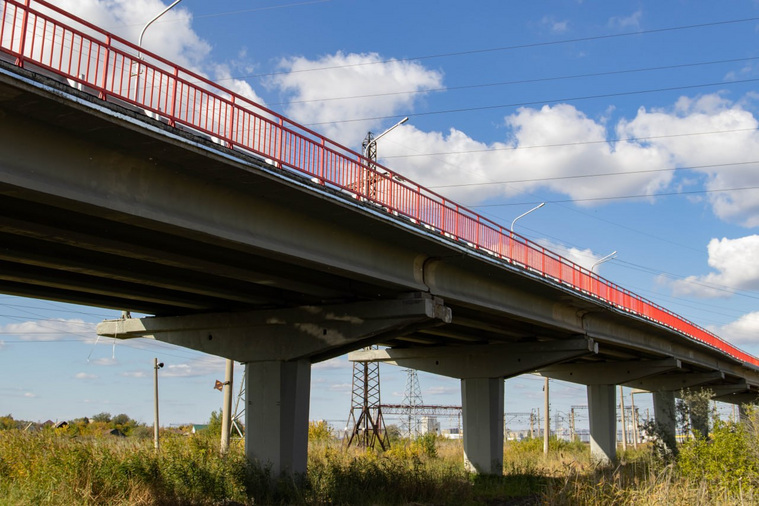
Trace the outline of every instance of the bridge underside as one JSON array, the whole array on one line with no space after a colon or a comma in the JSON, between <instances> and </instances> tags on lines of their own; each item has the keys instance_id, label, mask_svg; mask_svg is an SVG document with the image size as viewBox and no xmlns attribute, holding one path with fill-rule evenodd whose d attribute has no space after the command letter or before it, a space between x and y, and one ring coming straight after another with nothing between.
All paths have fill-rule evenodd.
<instances>
[{"instance_id":1,"label":"bridge underside","mask_svg":"<svg viewBox=\"0 0 759 506\"><path fill-rule=\"evenodd\" d=\"M0 66L0 292L131 311L155 317L103 323L99 333L119 337L148 336L248 363L248 385L261 385L259 390L249 388L248 423L276 433L274 438L249 441L248 455L275 464L274 472L304 470L310 363L379 342L388 349L355 354L353 359L378 360L462 379L469 465L479 472L500 472L498 437L502 441L503 378L531 371L588 385L602 421L614 396L608 386L622 384L665 393L688 387L711 387L729 402L756 398L759 374L717 350L692 342L668 328L643 320L514 265L504 263L464 243L357 199L349 192L330 188L256 158L230 150L202 137L23 70ZM601 460L614 457L606 423L597 422Z\"/></svg>"}]
</instances>

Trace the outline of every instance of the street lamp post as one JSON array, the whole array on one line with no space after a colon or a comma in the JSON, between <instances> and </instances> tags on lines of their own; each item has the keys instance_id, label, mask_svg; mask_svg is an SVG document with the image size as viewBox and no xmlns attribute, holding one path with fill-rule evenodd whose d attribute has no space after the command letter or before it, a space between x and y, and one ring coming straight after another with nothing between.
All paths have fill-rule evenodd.
<instances>
[{"instance_id":1,"label":"street lamp post","mask_svg":"<svg viewBox=\"0 0 759 506\"><path fill-rule=\"evenodd\" d=\"M611 253L603 257L597 261L593 264L592 265L590 271L594 272L595 267L603 263L613 259L616 258L617 252L616 250Z\"/></svg>"},{"instance_id":2,"label":"street lamp post","mask_svg":"<svg viewBox=\"0 0 759 506\"><path fill-rule=\"evenodd\" d=\"M513 260L513 255L514 233L514 227L516 222L523 217L541 208L546 204L543 202L533 208L522 214L516 217L512 222L510 229L509 254L509 258Z\"/></svg>"},{"instance_id":3,"label":"street lamp post","mask_svg":"<svg viewBox=\"0 0 759 506\"><path fill-rule=\"evenodd\" d=\"M158 14L148 21L141 31L138 40L138 48L142 49L142 43L144 35L148 27L179 3L183 0L176 0ZM138 63L138 67L136 73L135 98L135 102L139 102L140 69L140 64ZM142 61L142 56L140 51L138 49L138 59Z\"/></svg>"},{"instance_id":4,"label":"street lamp post","mask_svg":"<svg viewBox=\"0 0 759 506\"><path fill-rule=\"evenodd\" d=\"M523 217L541 208L545 205L545 202L543 202L533 208L522 214L516 217L512 222L510 229L513 235L513 233L514 227L516 222Z\"/></svg>"},{"instance_id":5,"label":"street lamp post","mask_svg":"<svg viewBox=\"0 0 759 506\"><path fill-rule=\"evenodd\" d=\"M377 159L377 141L384 136L391 132L392 130L408 121L409 117L406 117L375 137L370 130L367 134L362 144L363 152L364 155L369 161L367 169L367 174L365 190L365 194L367 198L375 196L374 193L375 178L371 177L370 174L371 170L374 169L374 163Z\"/></svg>"},{"instance_id":6,"label":"street lamp post","mask_svg":"<svg viewBox=\"0 0 759 506\"><path fill-rule=\"evenodd\" d=\"M159 449L159 414L158 391L158 370L164 366L163 362L159 363L157 358L154 358L154 409L155 413L154 430L154 446L156 451L160 450Z\"/></svg>"}]
</instances>

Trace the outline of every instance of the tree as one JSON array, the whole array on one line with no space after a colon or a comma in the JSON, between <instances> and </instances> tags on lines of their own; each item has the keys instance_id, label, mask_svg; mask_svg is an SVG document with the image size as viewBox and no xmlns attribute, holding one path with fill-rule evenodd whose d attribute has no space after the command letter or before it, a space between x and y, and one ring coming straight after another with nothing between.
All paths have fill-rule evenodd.
<instances>
[{"instance_id":1,"label":"tree","mask_svg":"<svg viewBox=\"0 0 759 506\"><path fill-rule=\"evenodd\" d=\"M17 428L17 422L13 418L11 414L4 416L0 417L0 430L8 430Z\"/></svg>"},{"instance_id":2,"label":"tree","mask_svg":"<svg viewBox=\"0 0 759 506\"><path fill-rule=\"evenodd\" d=\"M207 430L210 435L216 436L220 437L222 430L222 416L221 414L222 410L217 411L212 411L211 416L209 420Z\"/></svg>"},{"instance_id":3,"label":"tree","mask_svg":"<svg viewBox=\"0 0 759 506\"><path fill-rule=\"evenodd\" d=\"M110 423L111 421L111 414L107 412L102 412L100 413L95 415L90 419L95 422L99 422Z\"/></svg>"},{"instance_id":4,"label":"tree","mask_svg":"<svg viewBox=\"0 0 759 506\"><path fill-rule=\"evenodd\" d=\"M327 442L333 439L332 429L324 419L319 421L313 421L309 422L308 433L308 438L309 442Z\"/></svg>"},{"instance_id":5,"label":"tree","mask_svg":"<svg viewBox=\"0 0 759 506\"><path fill-rule=\"evenodd\" d=\"M709 388L703 389L685 389L680 392L681 398L677 404L677 415L678 421L686 434L690 432L695 437L708 439L709 435L710 415L710 401L714 394Z\"/></svg>"}]
</instances>

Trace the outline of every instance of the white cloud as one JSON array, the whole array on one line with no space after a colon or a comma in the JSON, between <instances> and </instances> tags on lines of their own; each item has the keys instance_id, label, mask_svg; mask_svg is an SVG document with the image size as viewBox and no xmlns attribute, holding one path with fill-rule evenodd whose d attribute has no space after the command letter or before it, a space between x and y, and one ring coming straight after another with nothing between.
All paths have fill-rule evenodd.
<instances>
[{"instance_id":1,"label":"white cloud","mask_svg":"<svg viewBox=\"0 0 759 506\"><path fill-rule=\"evenodd\" d=\"M429 388L424 391L424 395L434 396L456 394L460 394L460 388L454 387L445 386L439 385L441 386L434 386Z\"/></svg>"},{"instance_id":2,"label":"white cloud","mask_svg":"<svg viewBox=\"0 0 759 506\"><path fill-rule=\"evenodd\" d=\"M86 380L98 379L97 378L97 376L93 374L82 372L80 372L74 375L75 379Z\"/></svg>"},{"instance_id":3,"label":"white cloud","mask_svg":"<svg viewBox=\"0 0 759 506\"><path fill-rule=\"evenodd\" d=\"M115 365L119 362L114 358L101 357L90 361L90 363L100 366L110 366Z\"/></svg>"},{"instance_id":4,"label":"white cloud","mask_svg":"<svg viewBox=\"0 0 759 506\"><path fill-rule=\"evenodd\" d=\"M752 312L742 316L737 320L721 327L714 329L716 334L728 341L735 344L759 344L759 312Z\"/></svg>"},{"instance_id":5,"label":"white cloud","mask_svg":"<svg viewBox=\"0 0 759 506\"><path fill-rule=\"evenodd\" d=\"M568 30L569 22L568 20L557 21L554 17L544 16L541 21L542 24L548 27L549 30L553 33L558 34L566 32Z\"/></svg>"},{"instance_id":6,"label":"white cloud","mask_svg":"<svg viewBox=\"0 0 759 506\"><path fill-rule=\"evenodd\" d=\"M283 60L279 66L288 73L271 77L269 84L289 94L292 101L286 108L287 114L295 120L305 124L318 124L313 127L336 141L349 146L359 145L367 131L380 128L385 122L378 119L365 119L361 121L340 122L346 120L361 118L372 118L407 113L411 110L423 91L442 87L442 75L416 62L391 60L387 61L377 53L361 54L338 52L315 60L298 57ZM349 99L329 100L343 97L358 97ZM329 69L313 71L310 70L325 67Z\"/></svg>"},{"instance_id":7,"label":"white cloud","mask_svg":"<svg viewBox=\"0 0 759 506\"><path fill-rule=\"evenodd\" d=\"M350 392L352 387L353 386L349 383L335 383L337 384L333 384L329 385L328 389L331 391L344 392Z\"/></svg>"},{"instance_id":8,"label":"white cloud","mask_svg":"<svg viewBox=\"0 0 759 506\"><path fill-rule=\"evenodd\" d=\"M223 376L225 369L225 359L214 356L204 356L185 363L175 364L167 363L160 374L165 377L197 377L212 374Z\"/></svg>"},{"instance_id":9,"label":"white cloud","mask_svg":"<svg viewBox=\"0 0 759 506\"><path fill-rule=\"evenodd\" d=\"M643 14L641 10L639 10L628 16L619 16L611 17L608 22L609 27L618 29L631 28L640 29L640 22Z\"/></svg>"},{"instance_id":10,"label":"white cloud","mask_svg":"<svg viewBox=\"0 0 759 506\"><path fill-rule=\"evenodd\" d=\"M95 335L95 324L84 321L80 319L45 319L47 320L28 321L20 323L13 323L0 326L0 332L4 334L9 334L17 337L22 340L29 341L52 341L75 338L90 337Z\"/></svg>"},{"instance_id":11,"label":"white cloud","mask_svg":"<svg viewBox=\"0 0 759 506\"><path fill-rule=\"evenodd\" d=\"M589 249L580 249L573 247L569 247L562 244L551 241L547 239L538 239L536 242L547 249L589 270L590 270L594 263L604 257L596 254ZM600 265L596 268L596 272L600 271L601 266Z\"/></svg>"},{"instance_id":12,"label":"white cloud","mask_svg":"<svg viewBox=\"0 0 759 506\"><path fill-rule=\"evenodd\" d=\"M35 394L31 392L26 392L22 395L26 398L36 398L38 397L37 394Z\"/></svg>"},{"instance_id":13,"label":"white cloud","mask_svg":"<svg viewBox=\"0 0 759 506\"><path fill-rule=\"evenodd\" d=\"M617 130L620 137L655 137L648 140L645 144L667 152L677 166L688 167L751 161L759 161L759 123L743 102L731 102L717 93L693 98L681 97L670 110L656 109L649 111L641 108L633 120L620 122ZM736 222L748 227L759 226L759 189L709 193L707 198L717 216L726 221ZM701 167L695 171L706 178L706 190L717 190L759 186L759 172L756 165ZM703 132L711 134L705 135L686 135ZM722 131L726 133L709 133Z\"/></svg>"},{"instance_id":14,"label":"white cloud","mask_svg":"<svg viewBox=\"0 0 759 506\"><path fill-rule=\"evenodd\" d=\"M512 135L505 141L486 145L453 128L447 133L421 131L405 124L381 147L380 158L387 156L396 171L424 185L444 188L445 195L468 205L476 205L491 198L507 198L541 189L547 189L577 199L589 199L619 195L655 193L666 187L674 177L671 172L639 173L640 167L674 168L669 152L660 147L622 141L611 144L604 141L608 137L605 125L588 117L572 105L561 104L538 109L522 108L504 120ZM557 179L567 175L580 176L599 173L626 174L622 176L603 178L602 184L591 178ZM410 156L418 153L442 153L435 156ZM506 181L530 181L502 184ZM468 185L460 186L463 178Z\"/></svg>"},{"instance_id":15,"label":"white cloud","mask_svg":"<svg viewBox=\"0 0 759 506\"><path fill-rule=\"evenodd\" d=\"M716 271L700 276L690 276L682 280L667 281L660 277L660 281L670 284L675 295L681 296L718 297L729 297L734 290L752 290L759 289L759 235L751 235L736 239L712 239L708 245L708 265Z\"/></svg>"},{"instance_id":16,"label":"white cloud","mask_svg":"<svg viewBox=\"0 0 759 506\"><path fill-rule=\"evenodd\" d=\"M121 376L125 377L134 378L142 378L147 377L147 373L145 371L141 371L137 370L139 371L130 371L121 373Z\"/></svg>"},{"instance_id":17,"label":"white cloud","mask_svg":"<svg viewBox=\"0 0 759 506\"><path fill-rule=\"evenodd\" d=\"M312 366L312 369L338 370L343 369L352 369L353 363L349 361L344 357L336 357L331 359L317 363Z\"/></svg>"}]
</instances>

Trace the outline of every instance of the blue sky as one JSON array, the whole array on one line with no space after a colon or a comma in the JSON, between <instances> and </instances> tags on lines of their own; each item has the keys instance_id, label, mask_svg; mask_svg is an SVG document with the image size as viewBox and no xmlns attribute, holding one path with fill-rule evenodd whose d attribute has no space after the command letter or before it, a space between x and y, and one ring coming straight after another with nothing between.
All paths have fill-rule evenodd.
<instances>
[{"instance_id":1,"label":"blue sky","mask_svg":"<svg viewBox=\"0 0 759 506\"><path fill-rule=\"evenodd\" d=\"M618 257L598 267L605 277L712 330L751 353L759 354L759 133L757 129L759 69L759 3L748 1L605 2L593 1L502 2L306 0L302 1L186 0L145 32L144 46L358 150L367 131L381 132L406 115L411 119L378 143L381 163L505 225L541 201L548 204L517 223L516 231L588 267L614 250ZM117 312L0 295L0 413L31 420L63 419L110 411L150 422L152 415L152 357L167 363L161 374L162 423L203 422L221 403L221 394L212 388L225 369L222 360L152 341L115 342L96 338L93 325ZM157 0L61 0L52 2L135 42L144 24L167 5ZM313 367L311 419L344 420L348 415L351 366L344 357ZM506 381L506 411L523 412L542 407L542 378L527 377ZM419 374L426 403L459 404L458 381ZM571 405L585 404L584 386L554 382L553 408L566 413ZM406 373L390 366L382 368L384 402L401 402Z\"/></svg>"}]
</instances>

